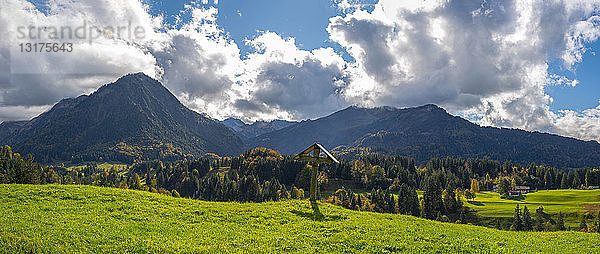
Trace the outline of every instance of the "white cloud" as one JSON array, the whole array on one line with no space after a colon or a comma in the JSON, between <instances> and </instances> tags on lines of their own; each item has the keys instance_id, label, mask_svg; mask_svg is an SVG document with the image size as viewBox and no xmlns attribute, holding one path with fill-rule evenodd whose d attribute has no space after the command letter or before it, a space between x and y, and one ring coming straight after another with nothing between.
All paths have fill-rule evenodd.
<instances>
[{"instance_id":1,"label":"white cloud","mask_svg":"<svg viewBox=\"0 0 600 254\"><path fill-rule=\"evenodd\" d=\"M99 86L127 73L142 71L151 76L159 79L187 106L216 118L236 116L248 121L274 118L297 119L326 114L346 105L337 92L344 84L344 60L329 48L307 51L298 49L293 38L285 39L274 33L266 32L247 43L257 50L242 61L239 48L216 23L217 8L186 6L183 14L191 13L192 19L186 22L179 20L179 26L164 26L161 16L153 17L148 14L148 7L135 0L116 1L106 0L71 1L65 0L51 1L49 14L40 13L30 2L22 0L2 0L3 4L0 19L2 30L11 32L1 43L2 64L10 67L10 71L0 72L0 106L29 108L33 106L48 106L63 98L91 92ZM97 27L115 34L121 26L141 28L145 31L143 38L95 36L90 42L89 37L74 41L74 53L44 54L20 53L14 45L18 34L18 27L27 27L31 25L61 28L68 27L75 29L80 26ZM0 119L13 120L13 116ZM24 40L18 42L31 42L35 40ZM24 119L31 114L23 114Z\"/></svg>"},{"instance_id":2,"label":"white cloud","mask_svg":"<svg viewBox=\"0 0 600 254\"><path fill-rule=\"evenodd\" d=\"M567 36L567 45L562 57L567 67L572 67L576 63L581 62L583 58L583 55L587 50L585 46L588 43L596 41L600 35L600 16L592 16L588 18L588 19L576 22L569 30Z\"/></svg>"},{"instance_id":3,"label":"white cloud","mask_svg":"<svg viewBox=\"0 0 600 254\"><path fill-rule=\"evenodd\" d=\"M249 55L244 62L245 68L239 82L246 87L246 96L241 99L259 107L254 107L255 111L250 113L261 115L258 109L270 109L271 113L289 118L298 119L325 115L347 105L346 101L339 94L340 89L345 86L345 61L330 48L323 48L310 51L297 49L293 38L285 39L272 32L266 32L253 40L246 42L257 51ZM238 106L251 106L246 103Z\"/></svg>"},{"instance_id":4,"label":"white cloud","mask_svg":"<svg viewBox=\"0 0 600 254\"><path fill-rule=\"evenodd\" d=\"M330 48L303 50L297 47L294 38L284 38L268 30L245 42L255 50L242 59L239 48L216 22L217 8L188 5L184 12L190 12L193 19L185 22L179 19L179 26L165 26L162 16L154 17L148 14L148 7L135 0L91 0L77 1L59 0L51 1L49 14L40 13L26 0L0 0L0 32L0 41L0 120L14 120L20 115L26 118L44 110L62 98L88 93L126 73L142 71L160 80L187 106L216 118L235 116L247 121L281 118L297 120L322 116L351 104L370 106L390 105L403 107L435 103L455 113L471 116L482 124L546 131L579 138L600 140L598 108L577 112L571 111L551 112L549 106L553 99L543 92L548 85L575 85L579 82L548 72L548 63L560 58L567 69L573 70L582 59L588 43L596 41L600 35L599 1L453 1L449 0L405 1L382 0L369 12L347 0L337 1L344 14L331 18L327 29L331 40L340 44L355 60L348 62ZM86 40L75 41L76 54L15 54L15 30L18 25L74 26L86 23L91 26L114 27L125 25L144 28L145 35L142 39L97 37L91 44Z\"/></svg>"},{"instance_id":5,"label":"white cloud","mask_svg":"<svg viewBox=\"0 0 600 254\"><path fill-rule=\"evenodd\" d=\"M157 61L162 73L162 80L173 92L190 105L195 105L196 109L211 115L217 114L230 98L229 94L235 76L241 65L241 61L239 57L239 50L234 42L228 39L222 30L218 28L215 22L218 9L211 8L207 9L192 9L192 20L177 30L169 30L159 43L155 43L151 51Z\"/></svg>"},{"instance_id":6,"label":"white cloud","mask_svg":"<svg viewBox=\"0 0 600 254\"><path fill-rule=\"evenodd\" d=\"M570 110L565 110L558 113L555 121L556 126L559 131L559 134L586 140L600 140L600 106L592 109L587 109L580 113Z\"/></svg>"},{"instance_id":7,"label":"white cloud","mask_svg":"<svg viewBox=\"0 0 600 254\"><path fill-rule=\"evenodd\" d=\"M46 106L4 106L0 107L0 119L9 120L7 121L17 120L28 119L32 118L36 116L41 112L49 109L50 108L47 104Z\"/></svg>"},{"instance_id":8,"label":"white cloud","mask_svg":"<svg viewBox=\"0 0 600 254\"><path fill-rule=\"evenodd\" d=\"M0 50L9 56L3 59L3 66L10 66L3 70L3 83L0 87L0 106L17 110L22 109L23 117L29 117L31 106L46 106L37 108L41 110L65 97L72 97L95 90L98 86L111 81L117 77L131 72L144 71L154 76L155 70L155 59L131 39L112 39L101 36L89 42L90 35L77 40L72 33L70 38L66 38L69 33L65 30L63 40L59 40L73 43L73 52L51 53L21 52L19 44L24 43L47 42L52 30L46 30L38 34L39 28L54 29L60 32L69 27L74 34L79 29L89 34L91 26L114 27L131 22L131 26L142 26L148 31L149 40L152 36L152 25L154 21L144 10L143 5L136 1L125 1L120 4L110 1L50 1L51 14L46 15L40 12L29 2L18 0L1 0L0 28L5 34L0 41ZM29 27L34 27L33 37L29 35ZM20 38L22 31L26 31L26 38Z\"/></svg>"},{"instance_id":9,"label":"white cloud","mask_svg":"<svg viewBox=\"0 0 600 254\"><path fill-rule=\"evenodd\" d=\"M415 106L431 103L441 105L453 112L471 116L478 120L480 124L547 131L587 139L597 136L589 126L597 125L597 119L587 111L580 113L573 112L558 114L550 111L551 97L544 93L544 87L551 85L577 85L577 81L548 72L548 62L561 58L568 69L581 61L586 49L586 44L597 40L600 35L599 1L416 1L410 2L380 1L370 13L357 8L346 15L331 18L328 30L331 39L343 46L356 61L349 69L351 83L342 91L349 102L369 106L389 105L398 106ZM579 129L565 122L590 123ZM352 9L346 1L345 8Z\"/></svg>"}]
</instances>

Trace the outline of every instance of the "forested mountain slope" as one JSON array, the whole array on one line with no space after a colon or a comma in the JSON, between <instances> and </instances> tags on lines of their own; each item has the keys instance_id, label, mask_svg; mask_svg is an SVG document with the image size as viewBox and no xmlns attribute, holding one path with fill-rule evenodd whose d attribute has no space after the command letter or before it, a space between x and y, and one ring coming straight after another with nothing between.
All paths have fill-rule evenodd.
<instances>
[{"instance_id":1,"label":"forested mountain slope","mask_svg":"<svg viewBox=\"0 0 600 254\"><path fill-rule=\"evenodd\" d=\"M48 111L29 121L23 122L5 122L0 125L0 143L11 145L15 151L25 155L32 154L39 162L60 162L65 161L76 162L108 160L129 162L136 159L181 158L187 155L202 155L208 152L224 155L237 155L242 151L243 145L241 140L226 126L187 108L160 83L142 73L125 75L115 82L101 87L92 94L62 100Z\"/></svg>"},{"instance_id":2,"label":"forested mountain slope","mask_svg":"<svg viewBox=\"0 0 600 254\"><path fill-rule=\"evenodd\" d=\"M388 107L370 108L350 107L319 119L303 121L295 125L250 139L246 147L265 146L289 154L298 152L317 141L340 154L352 157L359 154L376 152L414 157L418 163L424 163L433 157L458 156L465 158L488 157L499 161L510 160L521 163L535 162L563 168L594 167L600 165L600 144L595 141L583 141L551 134L513 129L482 127L456 116L449 115L444 109L434 105L427 105L419 107L402 109Z\"/></svg>"}]
</instances>

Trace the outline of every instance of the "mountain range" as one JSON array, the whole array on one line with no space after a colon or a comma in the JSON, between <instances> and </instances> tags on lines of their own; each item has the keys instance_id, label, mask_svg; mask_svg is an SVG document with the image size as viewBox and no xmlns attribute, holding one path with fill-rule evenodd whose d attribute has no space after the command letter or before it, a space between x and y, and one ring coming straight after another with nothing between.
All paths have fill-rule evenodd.
<instances>
[{"instance_id":1,"label":"mountain range","mask_svg":"<svg viewBox=\"0 0 600 254\"><path fill-rule=\"evenodd\" d=\"M7 122L0 123L0 143L12 146L14 150L22 154L32 154L38 161L47 162L124 161L128 162L138 159L158 159L179 158L191 155L199 156L209 152L221 155L238 155L242 150L243 142L226 126L187 108L160 83L142 73L125 75L113 83L102 86L92 94L61 100L48 111L29 121Z\"/></svg>"},{"instance_id":2,"label":"mountain range","mask_svg":"<svg viewBox=\"0 0 600 254\"><path fill-rule=\"evenodd\" d=\"M390 107L364 108L352 106L321 118L296 122L277 120L267 122L263 121L247 124L238 119L232 118L219 122L187 108L159 82L141 73L127 75L112 83L104 85L92 94L61 100L49 110L28 121L4 122L0 124L0 144L8 144L17 152L25 155L31 154L39 161L46 163L62 162L79 163L91 161L118 161L127 162L156 159L176 159L213 153L221 156L238 155L246 149L257 147L268 147L286 154L297 153L315 142L319 142L339 156L351 159L361 155L374 153L411 156L421 165L433 157L456 156L466 158L489 158L503 161L508 160L519 163L540 163L562 168L595 167L600 166L600 144L596 141L583 141L551 134L512 129L479 126L462 118L450 114L436 105L426 105L418 107L401 109Z\"/></svg>"},{"instance_id":3,"label":"mountain range","mask_svg":"<svg viewBox=\"0 0 600 254\"><path fill-rule=\"evenodd\" d=\"M247 140L251 138L255 137L287 127L295 124L298 122L282 120L262 121L257 121L251 124L247 124L239 119L233 118L230 117L220 122L228 127L237 135L243 140Z\"/></svg>"},{"instance_id":4,"label":"mountain range","mask_svg":"<svg viewBox=\"0 0 600 254\"><path fill-rule=\"evenodd\" d=\"M307 120L288 127L252 138L246 142L247 148L262 146L271 148L288 154L297 153L315 142L319 142L326 147L331 148L337 155L352 158L367 153L374 153L409 156L415 158L416 162L423 163L434 157L455 156L465 158L488 158L504 161L509 160L520 163L528 163L532 162L564 168L575 167L597 167L600 163L600 144L596 141L583 141L551 134L512 129L489 127L482 127L457 116L450 115L443 109L435 105L425 105L419 107L400 109L391 107L363 108L352 106L316 120Z\"/></svg>"}]
</instances>

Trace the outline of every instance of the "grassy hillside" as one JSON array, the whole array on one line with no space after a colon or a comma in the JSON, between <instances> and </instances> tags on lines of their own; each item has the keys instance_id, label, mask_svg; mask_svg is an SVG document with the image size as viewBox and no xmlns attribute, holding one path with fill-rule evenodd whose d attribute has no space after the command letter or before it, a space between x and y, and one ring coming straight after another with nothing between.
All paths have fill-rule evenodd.
<instances>
[{"instance_id":1,"label":"grassy hillside","mask_svg":"<svg viewBox=\"0 0 600 254\"><path fill-rule=\"evenodd\" d=\"M516 204L519 204L521 208L526 205L531 213L535 213L535 209L542 205L545 212L553 215L561 212L567 215L564 223L568 226L577 226L580 221L579 215L585 212L583 204L597 204L600 200L600 190L542 190L532 193L526 194L524 200L514 200L500 199L499 193L489 192L485 192L477 193L477 197L472 201L467 202L468 206L477 210L478 214L484 217L513 217Z\"/></svg>"},{"instance_id":2,"label":"grassy hillside","mask_svg":"<svg viewBox=\"0 0 600 254\"><path fill-rule=\"evenodd\" d=\"M0 219L0 252L70 253L75 252L222 252L341 252L346 250L353 252L476 252L481 250L493 252L599 253L600 247L596 244L600 239L600 234L591 234L572 232L540 233L509 232L467 225L448 224L424 220L408 216L351 211L325 204L321 206L326 218L322 221L312 221L308 201L288 201L272 203L217 203L178 198L145 192L85 186L66 186L0 185L0 209L4 212Z\"/></svg>"}]
</instances>

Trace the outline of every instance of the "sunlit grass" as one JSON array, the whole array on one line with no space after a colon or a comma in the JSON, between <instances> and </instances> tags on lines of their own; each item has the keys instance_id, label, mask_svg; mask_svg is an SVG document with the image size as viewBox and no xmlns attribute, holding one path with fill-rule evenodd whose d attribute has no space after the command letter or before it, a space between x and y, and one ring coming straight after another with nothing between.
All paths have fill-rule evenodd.
<instances>
[{"instance_id":1,"label":"sunlit grass","mask_svg":"<svg viewBox=\"0 0 600 254\"><path fill-rule=\"evenodd\" d=\"M151 253L178 252L299 252L303 253L322 252L450 252L495 252L599 253L600 249L597 245L600 235L572 232L532 233L503 231L475 226L434 222L409 216L352 211L328 204L320 205L326 219L319 221L313 220L308 201L295 200L263 203L231 203L209 202L179 198L146 192L87 186L64 186L0 185L0 208L4 212L0 219L0 251L7 252L62 253L85 252Z\"/></svg>"},{"instance_id":2,"label":"sunlit grass","mask_svg":"<svg viewBox=\"0 0 600 254\"><path fill-rule=\"evenodd\" d=\"M128 165L124 164L116 163L111 163L103 162L105 163L98 164L97 167L99 169L104 169L105 171L109 171L114 168L115 170L119 171L127 169ZM85 165L79 165L77 166L71 166L67 168L68 170L73 171L79 171L85 168L87 166Z\"/></svg>"},{"instance_id":3,"label":"sunlit grass","mask_svg":"<svg viewBox=\"0 0 600 254\"><path fill-rule=\"evenodd\" d=\"M600 190L541 190L536 192L526 194L524 200L516 200L500 199L499 193L489 192L479 192L473 202L465 202L468 206L477 210L478 214L484 217L513 217L516 204L519 204L520 207L527 206L532 215L541 204L545 212L553 215L561 212L569 216L565 220L567 226L576 226L579 222L579 216L585 212L581 204L592 203L596 203L600 202Z\"/></svg>"}]
</instances>

